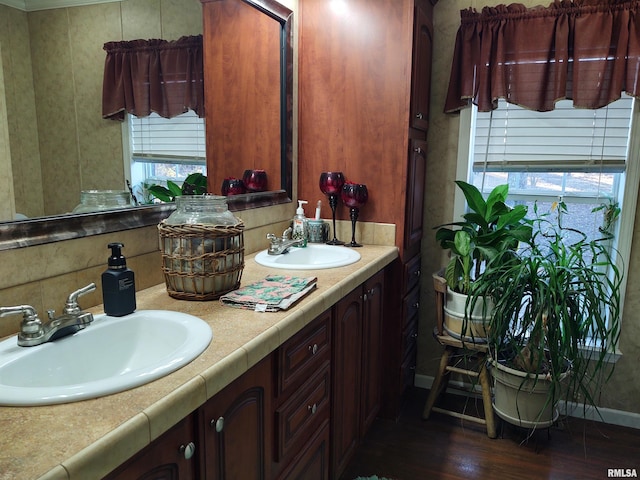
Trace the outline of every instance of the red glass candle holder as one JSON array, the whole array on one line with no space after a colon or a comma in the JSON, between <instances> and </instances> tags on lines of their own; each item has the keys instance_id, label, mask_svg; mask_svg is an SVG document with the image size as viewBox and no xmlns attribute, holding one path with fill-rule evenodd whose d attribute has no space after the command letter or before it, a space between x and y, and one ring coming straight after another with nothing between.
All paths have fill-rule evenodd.
<instances>
[{"instance_id":1,"label":"red glass candle holder","mask_svg":"<svg viewBox=\"0 0 640 480\"><path fill-rule=\"evenodd\" d=\"M247 169L244 173L242 179L246 188L250 192L259 192L266 191L267 187L267 175L265 170L255 169Z\"/></svg>"},{"instance_id":2,"label":"red glass candle holder","mask_svg":"<svg viewBox=\"0 0 640 480\"><path fill-rule=\"evenodd\" d=\"M355 247L360 247L363 246L355 241L355 234L356 224L359 214L359 209L367 203L368 199L368 191L366 185L348 182L342 186L341 196L343 203L350 208L350 217L352 225L352 239L348 246Z\"/></svg>"},{"instance_id":3,"label":"red glass candle holder","mask_svg":"<svg viewBox=\"0 0 640 480\"><path fill-rule=\"evenodd\" d=\"M342 172L323 172L320 176L319 183L320 189L329 199L329 204L332 211L333 229L333 239L325 243L330 245L344 245L344 242L337 239L336 234L336 208L338 199L345 181L344 176Z\"/></svg>"},{"instance_id":4,"label":"red glass candle holder","mask_svg":"<svg viewBox=\"0 0 640 480\"><path fill-rule=\"evenodd\" d=\"M222 195L227 196L242 194L246 193L246 188L244 184L243 180L231 177L223 180L221 189Z\"/></svg>"}]
</instances>

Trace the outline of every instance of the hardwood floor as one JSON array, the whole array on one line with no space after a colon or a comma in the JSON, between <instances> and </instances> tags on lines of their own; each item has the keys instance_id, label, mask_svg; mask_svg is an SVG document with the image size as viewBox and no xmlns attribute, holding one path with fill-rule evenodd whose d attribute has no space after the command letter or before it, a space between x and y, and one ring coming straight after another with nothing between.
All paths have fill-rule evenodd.
<instances>
[{"instance_id":1,"label":"hardwood floor","mask_svg":"<svg viewBox=\"0 0 640 480\"><path fill-rule=\"evenodd\" d=\"M340 480L351 480L359 476L375 475L395 480L432 479L494 479L499 480L550 479L584 480L609 478L608 469L635 469L635 474L640 475L640 430L573 418L564 419L549 429L536 431L528 440L524 431L502 422L498 422L498 439L488 439L483 426L435 413L426 421L422 421L422 410L429 390L415 388L411 391L400 419L396 421L377 419ZM456 401L461 397L449 395L442 400ZM477 405L467 407L482 410L479 400Z\"/></svg>"}]
</instances>

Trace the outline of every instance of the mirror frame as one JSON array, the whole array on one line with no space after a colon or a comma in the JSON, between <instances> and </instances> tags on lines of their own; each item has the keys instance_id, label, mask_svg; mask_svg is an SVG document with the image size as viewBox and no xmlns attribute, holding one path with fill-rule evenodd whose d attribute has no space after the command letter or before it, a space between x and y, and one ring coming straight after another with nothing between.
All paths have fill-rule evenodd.
<instances>
[{"instance_id":1,"label":"mirror frame","mask_svg":"<svg viewBox=\"0 0 640 480\"><path fill-rule=\"evenodd\" d=\"M80 214L66 214L0 223L0 251L26 247L149 226L156 225L175 210L175 203L166 203L128 208L120 210ZM281 92L281 184L284 188L280 190L232 196L227 198L230 211L238 211L292 202L293 166L293 47L292 28L293 12L274 0L241 0L278 21L281 26L280 42Z\"/></svg>"}]
</instances>

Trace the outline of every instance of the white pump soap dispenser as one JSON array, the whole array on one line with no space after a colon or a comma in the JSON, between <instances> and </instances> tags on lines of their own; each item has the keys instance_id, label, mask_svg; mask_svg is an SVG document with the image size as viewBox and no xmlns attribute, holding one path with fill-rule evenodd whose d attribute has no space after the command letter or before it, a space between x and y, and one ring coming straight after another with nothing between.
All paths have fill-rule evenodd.
<instances>
[{"instance_id":1,"label":"white pump soap dispenser","mask_svg":"<svg viewBox=\"0 0 640 480\"><path fill-rule=\"evenodd\" d=\"M297 240L303 240L295 246L301 247L306 247L308 239L308 230L307 219L304 212L303 204L307 204L309 202L302 200L298 200L298 207L296 210L296 214L293 219L292 224L292 239Z\"/></svg>"}]
</instances>

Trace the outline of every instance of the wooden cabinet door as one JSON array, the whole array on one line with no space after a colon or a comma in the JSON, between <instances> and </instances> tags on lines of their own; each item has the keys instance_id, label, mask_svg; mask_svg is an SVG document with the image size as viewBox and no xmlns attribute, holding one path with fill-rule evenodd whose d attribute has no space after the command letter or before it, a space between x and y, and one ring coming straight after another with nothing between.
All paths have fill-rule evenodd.
<instances>
[{"instance_id":1,"label":"wooden cabinet door","mask_svg":"<svg viewBox=\"0 0 640 480\"><path fill-rule=\"evenodd\" d=\"M429 122L430 96L430 89L432 66L433 30L432 19L432 6L427 0L417 0L414 9L414 33L411 100L410 111L410 127L427 132Z\"/></svg>"},{"instance_id":2,"label":"wooden cabinet door","mask_svg":"<svg viewBox=\"0 0 640 480\"><path fill-rule=\"evenodd\" d=\"M420 140L410 139L408 156L407 194L406 211L406 215L403 258L408 258L416 254L420 251L423 228L424 198L426 167L426 154L427 142Z\"/></svg>"},{"instance_id":3,"label":"wooden cabinet door","mask_svg":"<svg viewBox=\"0 0 640 480\"><path fill-rule=\"evenodd\" d=\"M279 480L328 480L331 478L328 470L329 462L329 421L327 419L314 435L310 442L304 445L299 456L292 462L288 469L279 476Z\"/></svg>"},{"instance_id":4,"label":"wooden cabinet door","mask_svg":"<svg viewBox=\"0 0 640 480\"><path fill-rule=\"evenodd\" d=\"M331 466L332 478L338 478L351 457L358 443L360 434L360 398L362 343L362 288L358 287L335 305L335 312L333 334L333 347L332 370L333 385L332 392L332 411Z\"/></svg>"},{"instance_id":5,"label":"wooden cabinet door","mask_svg":"<svg viewBox=\"0 0 640 480\"><path fill-rule=\"evenodd\" d=\"M381 391L382 357L381 352L383 311L384 303L383 299L384 293L384 271L380 271L364 283L363 304L362 357L361 408L361 431L364 436L380 410L381 404Z\"/></svg>"},{"instance_id":6,"label":"wooden cabinet door","mask_svg":"<svg viewBox=\"0 0 640 480\"><path fill-rule=\"evenodd\" d=\"M198 446L196 440L194 415L190 415L153 442L127 462L105 477L105 480L189 480L200 477L197 473Z\"/></svg>"},{"instance_id":7,"label":"wooden cabinet door","mask_svg":"<svg viewBox=\"0 0 640 480\"><path fill-rule=\"evenodd\" d=\"M271 393L271 355L244 374L206 403L200 410L201 420L203 424L205 449L204 460L206 479L227 480L263 480L269 478L268 466L270 462L272 448Z\"/></svg>"}]
</instances>

